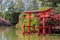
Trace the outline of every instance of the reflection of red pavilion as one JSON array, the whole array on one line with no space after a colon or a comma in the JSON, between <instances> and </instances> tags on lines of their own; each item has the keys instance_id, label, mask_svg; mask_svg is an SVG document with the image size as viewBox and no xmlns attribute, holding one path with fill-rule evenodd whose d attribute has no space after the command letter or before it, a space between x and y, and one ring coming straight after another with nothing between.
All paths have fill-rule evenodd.
<instances>
[{"instance_id":1,"label":"reflection of red pavilion","mask_svg":"<svg viewBox=\"0 0 60 40\"><path fill-rule=\"evenodd\" d=\"M43 34L44 36L46 32L45 31L46 26L45 25L45 18L49 17L50 15L50 13L54 13L55 11L54 10L50 8L51 9L49 9L42 11L27 11L24 13L28 14L28 27L27 25L28 29L28 34L30 34L30 30L31 24L30 26L31 20L30 22L31 18L31 14L37 13L38 15L37 19L38 18L42 18L43 20L42 21L43 27L42 25L43 29ZM40 35L40 26L38 26L38 35ZM50 35L50 27L48 27L48 32ZM23 35L25 32L25 30L23 30ZM24 28L22 29L25 29L25 25Z\"/></svg>"}]
</instances>

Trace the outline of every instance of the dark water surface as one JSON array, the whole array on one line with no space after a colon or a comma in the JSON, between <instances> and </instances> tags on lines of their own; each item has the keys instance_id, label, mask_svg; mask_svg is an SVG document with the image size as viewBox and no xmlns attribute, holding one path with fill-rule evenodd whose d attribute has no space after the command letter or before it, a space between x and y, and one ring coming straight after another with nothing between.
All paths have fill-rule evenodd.
<instances>
[{"instance_id":1,"label":"dark water surface","mask_svg":"<svg viewBox=\"0 0 60 40\"><path fill-rule=\"evenodd\" d=\"M12 27L1 27L0 30L0 40L60 40L60 34L53 34L49 36L50 35L42 36L43 35L38 36L37 34L33 34L29 35L28 34L24 35L23 36L21 30L17 30Z\"/></svg>"}]
</instances>

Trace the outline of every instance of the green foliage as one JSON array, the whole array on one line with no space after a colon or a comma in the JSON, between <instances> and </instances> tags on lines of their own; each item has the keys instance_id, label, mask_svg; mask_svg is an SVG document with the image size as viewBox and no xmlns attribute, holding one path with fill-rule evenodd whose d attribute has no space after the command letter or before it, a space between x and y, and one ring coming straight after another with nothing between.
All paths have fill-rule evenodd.
<instances>
[{"instance_id":1,"label":"green foliage","mask_svg":"<svg viewBox=\"0 0 60 40\"><path fill-rule=\"evenodd\" d=\"M3 15L0 11L0 17L4 16Z\"/></svg>"},{"instance_id":2,"label":"green foliage","mask_svg":"<svg viewBox=\"0 0 60 40\"><path fill-rule=\"evenodd\" d=\"M6 13L5 18L6 19L8 20L14 25L18 22L19 18L18 18L20 13L12 12L14 13Z\"/></svg>"},{"instance_id":3,"label":"green foliage","mask_svg":"<svg viewBox=\"0 0 60 40\"><path fill-rule=\"evenodd\" d=\"M40 7L39 10L41 10L41 11L49 9L49 7L45 6L44 7Z\"/></svg>"},{"instance_id":4,"label":"green foliage","mask_svg":"<svg viewBox=\"0 0 60 40\"><path fill-rule=\"evenodd\" d=\"M21 13L17 13L16 12L12 13L11 17L12 15L12 22L15 26L17 22L18 24L19 18L19 14Z\"/></svg>"},{"instance_id":5,"label":"green foliage","mask_svg":"<svg viewBox=\"0 0 60 40\"><path fill-rule=\"evenodd\" d=\"M55 9L56 9L56 13L60 13L60 0L48 0L47 2L46 0L46 5L50 5L48 6L51 7Z\"/></svg>"},{"instance_id":6,"label":"green foliage","mask_svg":"<svg viewBox=\"0 0 60 40\"><path fill-rule=\"evenodd\" d=\"M60 4L57 4L57 7L55 7L56 11L56 13L60 13Z\"/></svg>"},{"instance_id":7,"label":"green foliage","mask_svg":"<svg viewBox=\"0 0 60 40\"><path fill-rule=\"evenodd\" d=\"M11 15L13 14L6 13L5 18L6 19L10 21L12 20L12 16Z\"/></svg>"},{"instance_id":8,"label":"green foliage","mask_svg":"<svg viewBox=\"0 0 60 40\"><path fill-rule=\"evenodd\" d=\"M36 18L31 18L31 26L38 26L38 20L37 22ZM28 19L27 18L25 19L23 24L26 26L28 26Z\"/></svg>"},{"instance_id":9,"label":"green foliage","mask_svg":"<svg viewBox=\"0 0 60 40\"><path fill-rule=\"evenodd\" d=\"M5 15L5 17L7 20L11 21L11 23L15 25L18 22L19 19L18 17L19 17L19 14L20 14L20 9L17 7L17 4L16 4L17 2L13 2L13 1L7 1L5 5L7 5L6 8L4 8L4 11L6 15ZM7 8L8 10L7 11L5 9ZM8 5L7 4L8 4ZM8 8L7 7L8 7Z\"/></svg>"},{"instance_id":10,"label":"green foliage","mask_svg":"<svg viewBox=\"0 0 60 40\"><path fill-rule=\"evenodd\" d=\"M57 15L58 14L60 13L60 8L57 8L56 11Z\"/></svg>"}]
</instances>

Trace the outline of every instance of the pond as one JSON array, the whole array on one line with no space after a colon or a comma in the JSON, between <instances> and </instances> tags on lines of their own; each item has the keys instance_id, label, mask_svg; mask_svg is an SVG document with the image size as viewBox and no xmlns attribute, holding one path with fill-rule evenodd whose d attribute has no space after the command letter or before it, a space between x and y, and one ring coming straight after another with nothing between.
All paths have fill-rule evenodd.
<instances>
[{"instance_id":1,"label":"pond","mask_svg":"<svg viewBox=\"0 0 60 40\"><path fill-rule=\"evenodd\" d=\"M24 35L23 36L21 30L17 30L12 27L1 27L0 30L0 40L60 40L60 34L54 34L43 36L42 35L38 36L37 34L33 34L29 35L28 34Z\"/></svg>"}]
</instances>

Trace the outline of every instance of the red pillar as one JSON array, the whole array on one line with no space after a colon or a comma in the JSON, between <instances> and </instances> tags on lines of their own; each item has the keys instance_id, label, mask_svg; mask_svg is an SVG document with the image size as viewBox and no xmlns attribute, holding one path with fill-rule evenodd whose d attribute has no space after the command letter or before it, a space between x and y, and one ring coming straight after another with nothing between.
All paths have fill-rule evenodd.
<instances>
[{"instance_id":1,"label":"red pillar","mask_svg":"<svg viewBox=\"0 0 60 40\"><path fill-rule=\"evenodd\" d=\"M48 30L48 31L49 36L51 32L50 27L49 25Z\"/></svg>"},{"instance_id":2,"label":"red pillar","mask_svg":"<svg viewBox=\"0 0 60 40\"><path fill-rule=\"evenodd\" d=\"M45 35L45 19L43 14L43 22L42 20L43 24L43 35Z\"/></svg>"},{"instance_id":3,"label":"red pillar","mask_svg":"<svg viewBox=\"0 0 60 40\"><path fill-rule=\"evenodd\" d=\"M40 26L38 26L38 37L40 34Z\"/></svg>"},{"instance_id":4,"label":"red pillar","mask_svg":"<svg viewBox=\"0 0 60 40\"><path fill-rule=\"evenodd\" d=\"M39 22L38 25L38 36L40 36L40 24ZM38 15L37 21L38 19L38 22L40 21L40 12Z\"/></svg>"},{"instance_id":5,"label":"red pillar","mask_svg":"<svg viewBox=\"0 0 60 40\"><path fill-rule=\"evenodd\" d=\"M29 14L28 21L28 32L30 35L30 26L31 20L30 22L31 18L31 14Z\"/></svg>"},{"instance_id":6,"label":"red pillar","mask_svg":"<svg viewBox=\"0 0 60 40\"><path fill-rule=\"evenodd\" d=\"M31 14L35 12L31 11L27 11L24 13L28 14L28 34L30 34L30 30L31 24Z\"/></svg>"}]
</instances>

